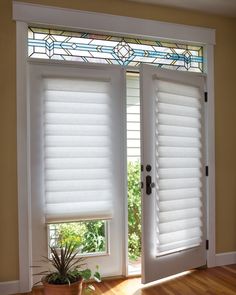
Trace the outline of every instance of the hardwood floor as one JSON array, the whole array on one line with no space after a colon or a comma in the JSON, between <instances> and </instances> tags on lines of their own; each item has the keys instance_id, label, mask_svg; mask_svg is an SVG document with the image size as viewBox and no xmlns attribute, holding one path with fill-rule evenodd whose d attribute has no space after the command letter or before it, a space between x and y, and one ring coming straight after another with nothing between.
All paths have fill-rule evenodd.
<instances>
[{"instance_id":1,"label":"hardwood floor","mask_svg":"<svg viewBox=\"0 0 236 295\"><path fill-rule=\"evenodd\" d=\"M104 295L179 295L236 295L236 264L227 266L211 268L209 269L195 270L176 278L159 282L146 286L142 285L140 278L121 279L111 280L106 280L99 284L95 284L96 292L89 294ZM37 288L32 292L27 295L43 295L43 291L42 288ZM14 295L20 295L19 293Z\"/></svg>"}]
</instances>

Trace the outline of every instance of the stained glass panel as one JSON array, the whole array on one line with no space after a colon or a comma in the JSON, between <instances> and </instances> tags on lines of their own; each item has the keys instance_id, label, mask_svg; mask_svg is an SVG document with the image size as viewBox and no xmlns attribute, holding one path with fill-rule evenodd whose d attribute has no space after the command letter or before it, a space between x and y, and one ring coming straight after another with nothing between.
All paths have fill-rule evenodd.
<instances>
[{"instance_id":1,"label":"stained glass panel","mask_svg":"<svg viewBox=\"0 0 236 295\"><path fill-rule=\"evenodd\" d=\"M147 40L125 37L119 37L107 35L101 35L88 33L74 32L59 30L39 28L29 27L28 32L28 56L31 58L38 58L86 62L90 62L110 64L118 64L124 66L138 66L142 63L147 63L156 65L160 67L165 68L187 71L203 72L203 48L199 46L184 44Z\"/></svg>"}]
</instances>

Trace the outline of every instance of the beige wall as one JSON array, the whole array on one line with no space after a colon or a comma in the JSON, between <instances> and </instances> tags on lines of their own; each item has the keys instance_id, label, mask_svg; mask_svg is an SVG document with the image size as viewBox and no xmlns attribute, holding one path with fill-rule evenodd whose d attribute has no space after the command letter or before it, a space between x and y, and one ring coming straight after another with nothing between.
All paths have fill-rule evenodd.
<instances>
[{"instance_id":1,"label":"beige wall","mask_svg":"<svg viewBox=\"0 0 236 295\"><path fill-rule=\"evenodd\" d=\"M17 195L16 162L16 117L15 74L15 27L14 22L11 21L11 1L4 1L0 0L0 53L1 57L0 68L0 141L0 225L0 281L13 280L18 278L18 240L17 217Z\"/></svg>"},{"instance_id":2,"label":"beige wall","mask_svg":"<svg viewBox=\"0 0 236 295\"><path fill-rule=\"evenodd\" d=\"M235 171L236 163L236 134L235 130L236 122L236 94L235 90L236 82L235 70L236 66L235 52L236 46L236 19L213 16L196 12L192 12L124 1L112 0L34 0L24 0L24 2L52 5L76 9L108 13L165 21L208 27L216 29L215 67L216 117L216 245L217 253L232 251L236 251L236 175ZM19 276L18 269L18 251L17 206L16 151L16 99L15 92L16 88L15 81L15 24L11 21L11 0L0 0L0 52L1 56L0 69L0 86L1 91L0 104L0 128L1 132L0 157L0 261L0 281L16 280Z\"/></svg>"}]
</instances>

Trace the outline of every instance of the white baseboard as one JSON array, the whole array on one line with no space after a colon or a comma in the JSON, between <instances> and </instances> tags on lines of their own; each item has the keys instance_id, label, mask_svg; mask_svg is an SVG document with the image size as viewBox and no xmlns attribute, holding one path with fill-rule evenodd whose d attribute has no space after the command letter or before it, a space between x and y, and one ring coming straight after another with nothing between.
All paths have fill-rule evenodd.
<instances>
[{"instance_id":1,"label":"white baseboard","mask_svg":"<svg viewBox=\"0 0 236 295\"><path fill-rule=\"evenodd\" d=\"M228 252L224 253L216 254L216 266L219 266L232 264L236 264L236 252Z\"/></svg>"},{"instance_id":2,"label":"white baseboard","mask_svg":"<svg viewBox=\"0 0 236 295\"><path fill-rule=\"evenodd\" d=\"M0 282L0 294L2 295L6 295L15 294L19 292L19 281L10 281L6 282Z\"/></svg>"}]
</instances>

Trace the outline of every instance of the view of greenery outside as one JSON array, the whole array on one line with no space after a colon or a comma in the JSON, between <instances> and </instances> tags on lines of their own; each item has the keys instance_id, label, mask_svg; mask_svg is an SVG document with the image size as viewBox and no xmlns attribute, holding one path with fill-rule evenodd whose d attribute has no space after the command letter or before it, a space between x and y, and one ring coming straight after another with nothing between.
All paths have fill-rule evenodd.
<instances>
[{"instance_id":1,"label":"view of greenery outside","mask_svg":"<svg viewBox=\"0 0 236 295\"><path fill-rule=\"evenodd\" d=\"M53 245L63 246L67 243L72 242L76 244L82 253L87 253L106 252L105 221L82 221L80 222L76 222L56 224L50 225L50 244ZM128 162L128 232L129 230L128 239L128 251L130 260L137 260L141 254L141 213L140 168L140 161Z\"/></svg>"},{"instance_id":2,"label":"view of greenery outside","mask_svg":"<svg viewBox=\"0 0 236 295\"><path fill-rule=\"evenodd\" d=\"M105 224L105 221L80 221L82 222L77 222L56 224L50 225L50 244L54 246L64 246L69 243L73 243L77 245L81 252L82 253L88 253L105 252L106 250Z\"/></svg>"},{"instance_id":3,"label":"view of greenery outside","mask_svg":"<svg viewBox=\"0 0 236 295\"><path fill-rule=\"evenodd\" d=\"M141 175L140 174L140 161L134 162L128 162L128 252L130 260L137 260L141 255L141 200L140 179Z\"/></svg>"}]
</instances>

